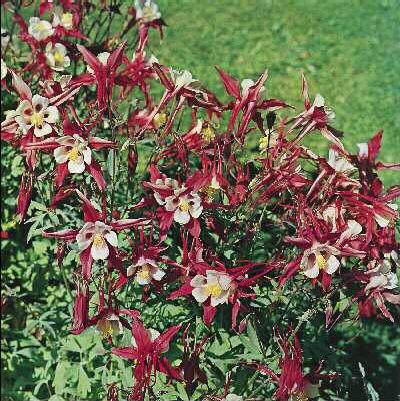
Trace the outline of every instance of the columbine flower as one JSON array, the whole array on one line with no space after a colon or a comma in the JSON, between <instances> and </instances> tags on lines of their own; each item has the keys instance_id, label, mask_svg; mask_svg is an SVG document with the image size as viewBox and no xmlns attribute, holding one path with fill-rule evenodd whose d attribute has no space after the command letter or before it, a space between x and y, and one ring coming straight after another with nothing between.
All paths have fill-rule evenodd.
<instances>
[{"instance_id":1,"label":"columbine flower","mask_svg":"<svg viewBox=\"0 0 400 401\"><path fill-rule=\"evenodd\" d=\"M74 26L73 21L73 14L68 12L64 13L61 9L57 9L53 16L53 25L54 27L59 26L61 26L68 30L72 30Z\"/></svg>"},{"instance_id":2,"label":"columbine flower","mask_svg":"<svg viewBox=\"0 0 400 401\"><path fill-rule=\"evenodd\" d=\"M103 318L99 319L96 325L96 329L104 336L102 337L112 337L122 333L123 331L123 327L118 316L112 313Z\"/></svg>"},{"instance_id":3,"label":"columbine flower","mask_svg":"<svg viewBox=\"0 0 400 401\"><path fill-rule=\"evenodd\" d=\"M46 39L54 33L54 29L49 21L41 20L39 18L35 17L31 17L29 21L28 33L35 39L38 41L41 41Z\"/></svg>"},{"instance_id":4,"label":"columbine flower","mask_svg":"<svg viewBox=\"0 0 400 401\"><path fill-rule=\"evenodd\" d=\"M137 0L135 2L136 14L136 18L137 20L141 19L146 23L148 23L161 18L161 13L160 13L157 5L154 1L150 0L146 0L143 6L141 6L140 2Z\"/></svg>"},{"instance_id":5,"label":"columbine flower","mask_svg":"<svg viewBox=\"0 0 400 401\"><path fill-rule=\"evenodd\" d=\"M398 279L396 274L391 271L391 267L390 260L386 259L383 262L374 268L367 271L366 273L369 277L370 281L365 288L365 291L371 290L379 288L380 289L386 289L390 290L396 288L398 284Z\"/></svg>"},{"instance_id":6,"label":"columbine flower","mask_svg":"<svg viewBox=\"0 0 400 401\"><path fill-rule=\"evenodd\" d=\"M82 173L85 169L85 164L90 165L91 163L91 150L88 146L88 142L78 135L74 134L73 136L65 136L55 139L61 145L54 150L54 156L57 163L59 164L68 162L68 169L70 173Z\"/></svg>"},{"instance_id":7,"label":"columbine flower","mask_svg":"<svg viewBox=\"0 0 400 401\"><path fill-rule=\"evenodd\" d=\"M197 219L200 215L202 213L203 207L201 204L201 198L197 193L193 192L189 194L179 195L186 189L183 187L179 190L174 190L175 194L167 197L165 200L165 209L170 212L174 212L174 221L184 225L188 223L191 218Z\"/></svg>"},{"instance_id":8,"label":"columbine flower","mask_svg":"<svg viewBox=\"0 0 400 401\"><path fill-rule=\"evenodd\" d=\"M56 43L53 45L52 43L48 43L45 50L46 52L46 57L48 64L53 70L58 71L63 71L67 67L69 67L70 63L70 59L67 55L67 51L65 46L60 43Z\"/></svg>"},{"instance_id":9,"label":"columbine flower","mask_svg":"<svg viewBox=\"0 0 400 401\"><path fill-rule=\"evenodd\" d=\"M108 59L110 55L110 53L108 52L102 52L97 55L98 60L105 66L107 63ZM94 70L88 65L87 66L87 72L91 74L94 74Z\"/></svg>"},{"instance_id":10,"label":"columbine flower","mask_svg":"<svg viewBox=\"0 0 400 401\"><path fill-rule=\"evenodd\" d=\"M155 128L158 129L164 125L166 125L165 124L167 120L167 114L164 112L159 112L154 116L153 121L152 121Z\"/></svg>"},{"instance_id":11,"label":"columbine flower","mask_svg":"<svg viewBox=\"0 0 400 401\"><path fill-rule=\"evenodd\" d=\"M215 307L220 304L227 303L229 296L235 291L235 285L232 281L232 278L227 274L212 270L206 270L206 276L201 275L197 275L190 281L190 285L193 287L192 294L195 299L200 303L204 303L210 296L211 306Z\"/></svg>"},{"instance_id":12,"label":"columbine flower","mask_svg":"<svg viewBox=\"0 0 400 401\"><path fill-rule=\"evenodd\" d=\"M160 269L157 264L153 259L148 259L141 256L137 262L137 263L129 267L127 271L127 277L131 276L136 270L135 280L141 285L145 285L149 284L153 280L160 281L165 276L165 272Z\"/></svg>"},{"instance_id":13,"label":"columbine flower","mask_svg":"<svg viewBox=\"0 0 400 401\"><path fill-rule=\"evenodd\" d=\"M321 270L331 275L337 270L340 264L338 260L335 255L339 255L340 253L335 247L315 242L312 247L304 251L300 266L303 271L304 275L310 278L316 278Z\"/></svg>"},{"instance_id":14,"label":"columbine flower","mask_svg":"<svg viewBox=\"0 0 400 401\"><path fill-rule=\"evenodd\" d=\"M265 153L268 149L270 147L272 147L276 145L278 138L278 133L274 131L273 130L270 134L266 134L266 135L260 138L259 143L259 149L261 153Z\"/></svg>"},{"instance_id":15,"label":"columbine flower","mask_svg":"<svg viewBox=\"0 0 400 401\"><path fill-rule=\"evenodd\" d=\"M53 129L51 125L57 122L59 114L56 106L49 106L49 99L39 95L34 95L31 101L26 99L21 102L16 111L17 115L15 119L21 129L26 133L30 128L34 127L34 135L37 137L42 137L51 133Z\"/></svg>"},{"instance_id":16,"label":"columbine flower","mask_svg":"<svg viewBox=\"0 0 400 401\"><path fill-rule=\"evenodd\" d=\"M206 197L209 202L212 201L215 195L221 188L220 184L218 181L216 176L214 175L213 174L210 184L202 188L202 192L206 195Z\"/></svg>"},{"instance_id":17,"label":"columbine flower","mask_svg":"<svg viewBox=\"0 0 400 401\"><path fill-rule=\"evenodd\" d=\"M100 221L93 222L87 222L81 229L76 237L77 242L80 250L82 251L91 246L91 255L94 260L106 260L109 255L109 249L108 244L114 247L118 247L118 241L116 233L112 231L112 227Z\"/></svg>"},{"instance_id":18,"label":"columbine flower","mask_svg":"<svg viewBox=\"0 0 400 401\"><path fill-rule=\"evenodd\" d=\"M1 59L1 80L3 80L6 76L8 71L7 66L3 59Z\"/></svg>"}]
</instances>

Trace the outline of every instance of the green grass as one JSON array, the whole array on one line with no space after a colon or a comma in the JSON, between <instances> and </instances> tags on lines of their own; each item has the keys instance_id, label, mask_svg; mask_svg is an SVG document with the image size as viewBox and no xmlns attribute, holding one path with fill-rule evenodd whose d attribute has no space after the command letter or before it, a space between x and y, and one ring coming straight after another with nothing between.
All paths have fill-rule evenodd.
<instances>
[{"instance_id":1,"label":"green grass","mask_svg":"<svg viewBox=\"0 0 400 401\"><path fill-rule=\"evenodd\" d=\"M398 0L279 0L183 0L175 1L159 0L158 4L168 25L162 46L157 46L158 36L153 33L151 49L162 63L191 71L194 76L224 99L224 90L213 67L217 64L239 79L255 78L265 69L269 69L270 77L267 84L268 96L282 98L297 108L303 107L300 92L300 75L303 70L308 79L311 94L321 93L336 113L335 127L345 131L344 143L350 151L355 152L357 143L364 142L377 130L383 128L385 132L381 157L384 161L393 162L400 159L400 117L399 109L400 93L400 31L399 27L400 9ZM326 152L326 141L316 134L309 144L314 151ZM399 174L391 172L383 172L386 184L400 183Z\"/></svg>"}]
</instances>

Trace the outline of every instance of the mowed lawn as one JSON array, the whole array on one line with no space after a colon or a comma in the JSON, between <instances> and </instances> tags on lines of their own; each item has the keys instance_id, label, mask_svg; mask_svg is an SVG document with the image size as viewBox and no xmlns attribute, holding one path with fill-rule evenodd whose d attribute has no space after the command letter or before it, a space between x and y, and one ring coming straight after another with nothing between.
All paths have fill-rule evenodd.
<instances>
[{"instance_id":1,"label":"mowed lawn","mask_svg":"<svg viewBox=\"0 0 400 401\"><path fill-rule=\"evenodd\" d=\"M198 79L225 100L223 87L213 66L217 64L239 79L256 78L264 69L268 69L270 77L267 83L268 96L281 98L297 108L303 107L300 92L300 75L303 70L308 79L311 94L321 93L336 113L335 127L345 132L344 143L350 151L355 152L357 143L364 142L381 127L385 131L381 159L389 162L400 161L400 0L178 0L158 0L161 12L168 25L162 47L158 43L158 36L153 33L151 49L161 62L179 69L188 69ZM326 152L327 143L315 133L308 143L314 151ZM400 173L386 172L382 174L386 185L400 183Z\"/></svg>"}]
</instances>

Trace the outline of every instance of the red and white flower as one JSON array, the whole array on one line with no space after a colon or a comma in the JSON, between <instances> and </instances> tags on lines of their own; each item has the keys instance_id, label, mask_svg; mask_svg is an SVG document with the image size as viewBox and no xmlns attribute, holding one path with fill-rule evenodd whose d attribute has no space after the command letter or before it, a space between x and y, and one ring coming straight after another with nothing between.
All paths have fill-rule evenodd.
<instances>
[{"instance_id":1,"label":"red and white flower","mask_svg":"<svg viewBox=\"0 0 400 401\"><path fill-rule=\"evenodd\" d=\"M54 128L54 124L59 120L59 113L56 106L49 105L49 99L39 95L35 95L30 99L26 99L21 102L16 111L16 115L15 120L21 129L26 133L33 127L33 132L36 137L42 137L51 133Z\"/></svg>"},{"instance_id":2,"label":"red and white flower","mask_svg":"<svg viewBox=\"0 0 400 401\"><path fill-rule=\"evenodd\" d=\"M136 20L141 20L146 23L149 23L153 21L161 18L161 14L159 10L158 6L154 1L150 0L145 0L144 4L140 2L137 0L135 0L136 16Z\"/></svg>"},{"instance_id":3,"label":"red and white flower","mask_svg":"<svg viewBox=\"0 0 400 401\"><path fill-rule=\"evenodd\" d=\"M174 212L173 219L178 223L184 225L188 223L191 218L196 219L201 215L203 208L201 204L201 199L199 195L195 192L190 192L189 194L183 193L187 188L182 187L181 189L174 191L175 193L165 199L165 209L170 212Z\"/></svg>"},{"instance_id":4,"label":"red and white flower","mask_svg":"<svg viewBox=\"0 0 400 401\"><path fill-rule=\"evenodd\" d=\"M35 39L38 41L41 41L46 39L50 36L54 34L54 29L51 23L47 21L39 19L38 17L31 17L29 21L28 33Z\"/></svg>"},{"instance_id":5,"label":"red and white flower","mask_svg":"<svg viewBox=\"0 0 400 401\"><path fill-rule=\"evenodd\" d=\"M46 46L45 51L47 63L53 70L58 71L62 71L66 68L70 66L70 59L67 54L67 49L63 44L59 43L48 43Z\"/></svg>"},{"instance_id":6,"label":"red and white flower","mask_svg":"<svg viewBox=\"0 0 400 401\"><path fill-rule=\"evenodd\" d=\"M145 285L150 284L152 280L159 281L165 276L165 272L160 269L155 260L146 258L142 256L140 256L137 262L129 267L127 271L127 275L128 277L135 274L135 279L137 283L141 285Z\"/></svg>"},{"instance_id":7,"label":"red and white flower","mask_svg":"<svg viewBox=\"0 0 400 401\"><path fill-rule=\"evenodd\" d=\"M101 333L103 337L113 337L117 335L122 334L123 331L123 327L121 322L118 316L113 313L111 313L106 316L98 320L96 325L96 329Z\"/></svg>"},{"instance_id":8,"label":"red and white flower","mask_svg":"<svg viewBox=\"0 0 400 401\"><path fill-rule=\"evenodd\" d=\"M369 277L369 282L365 288L365 291L374 290L378 289L381 290L390 290L395 289L398 285L398 279L395 273L391 271L391 265L390 260L385 259L382 263L380 263L375 267L367 271L366 273Z\"/></svg>"},{"instance_id":9,"label":"red and white flower","mask_svg":"<svg viewBox=\"0 0 400 401\"><path fill-rule=\"evenodd\" d=\"M68 163L68 169L70 173L82 173L85 169L85 164L90 165L92 160L91 150L89 146L87 141L75 133L73 136L64 136L55 140L61 145L54 150L54 155L55 159L58 164Z\"/></svg>"},{"instance_id":10,"label":"red and white flower","mask_svg":"<svg viewBox=\"0 0 400 401\"><path fill-rule=\"evenodd\" d=\"M303 274L308 277L313 279L317 277L321 270L331 275L339 268L340 262L336 257L341 252L334 247L326 244L322 244L315 242L310 249L305 250L299 267L303 270Z\"/></svg>"},{"instance_id":11,"label":"red and white flower","mask_svg":"<svg viewBox=\"0 0 400 401\"><path fill-rule=\"evenodd\" d=\"M109 255L109 246L118 247L118 241L117 234L113 231L111 226L107 225L103 222L99 221L93 222L86 222L77 235L76 238L80 252L90 247L90 253L94 261L95 260L106 260Z\"/></svg>"},{"instance_id":12,"label":"red and white flower","mask_svg":"<svg viewBox=\"0 0 400 401\"><path fill-rule=\"evenodd\" d=\"M228 274L212 270L206 270L206 276L201 275L197 275L190 281L190 285L193 287L192 294L195 299L200 303L204 303L209 297L211 306L215 307L220 304L227 303L230 296L235 290L236 285Z\"/></svg>"}]
</instances>

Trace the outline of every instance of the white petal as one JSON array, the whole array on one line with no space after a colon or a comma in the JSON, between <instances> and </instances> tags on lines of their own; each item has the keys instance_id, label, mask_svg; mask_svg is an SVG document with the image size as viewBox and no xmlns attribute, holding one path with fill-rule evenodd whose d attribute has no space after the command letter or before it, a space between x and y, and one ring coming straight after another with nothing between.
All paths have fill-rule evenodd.
<instances>
[{"instance_id":1,"label":"white petal","mask_svg":"<svg viewBox=\"0 0 400 401\"><path fill-rule=\"evenodd\" d=\"M197 302L202 303L206 301L208 297L208 295L204 293L202 288L198 287L197 287L193 289L192 292L193 297L195 298Z\"/></svg>"},{"instance_id":2,"label":"white petal","mask_svg":"<svg viewBox=\"0 0 400 401\"><path fill-rule=\"evenodd\" d=\"M190 214L187 212L181 211L179 208L175 210L174 215L174 219L177 223L182 224L187 224L190 220Z\"/></svg>"},{"instance_id":3,"label":"white petal","mask_svg":"<svg viewBox=\"0 0 400 401\"><path fill-rule=\"evenodd\" d=\"M228 291L223 291L219 297L215 297L211 296L211 306L215 307L216 306L220 304L226 303L228 301L229 293Z\"/></svg>"},{"instance_id":4,"label":"white petal","mask_svg":"<svg viewBox=\"0 0 400 401\"><path fill-rule=\"evenodd\" d=\"M317 107L323 107L325 104L325 100L320 94L316 94L316 96L314 102L314 106Z\"/></svg>"},{"instance_id":5,"label":"white petal","mask_svg":"<svg viewBox=\"0 0 400 401\"><path fill-rule=\"evenodd\" d=\"M152 276L154 280L159 281L165 276L165 272L158 268L157 268L152 271Z\"/></svg>"},{"instance_id":6,"label":"white petal","mask_svg":"<svg viewBox=\"0 0 400 401\"><path fill-rule=\"evenodd\" d=\"M327 261L327 265L326 272L329 274L333 274L338 268L340 264L338 259L333 255L330 255Z\"/></svg>"},{"instance_id":7,"label":"white petal","mask_svg":"<svg viewBox=\"0 0 400 401\"><path fill-rule=\"evenodd\" d=\"M57 107L53 106L49 106L43 111L44 120L49 123L52 124L57 122L59 118L59 113Z\"/></svg>"},{"instance_id":8,"label":"white petal","mask_svg":"<svg viewBox=\"0 0 400 401\"><path fill-rule=\"evenodd\" d=\"M49 99L48 98L35 94L32 98L32 103L33 107L36 112L41 111L46 109L49 103ZM40 108L38 111L37 107L41 107Z\"/></svg>"},{"instance_id":9,"label":"white petal","mask_svg":"<svg viewBox=\"0 0 400 401\"><path fill-rule=\"evenodd\" d=\"M45 123L44 123L41 129L35 126L34 131L34 135L37 137L42 137L47 135L51 133L52 132L52 128L49 124Z\"/></svg>"},{"instance_id":10,"label":"white petal","mask_svg":"<svg viewBox=\"0 0 400 401\"><path fill-rule=\"evenodd\" d=\"M311 278L316 278L319 274L319 269L316 263L311 267L309 267L303 270L303 274L308 277Z\"/></svg>"},{"instance_id":11,"label":"white petal","mask_svg":"<svg viewBox=\"0 0 400 401\"><path fill-rule=\"evenodd\" d=\"M207 281L205 277L201 275L197 275L190 281L190 285L193 287L199 287L205 285Z\"/></svg>"},{"instance_id":12,"label":"white petal","mask_svg":"<svg viewBox=\"0 0 400 401\"><path fill-rule=\"evenodd\" d=\"M168 211L174 211L178 206L179 202L177 198L173 195L166 197L165 200L165 209Z\"/></svg>"},{"instance_id":13,"label":"white petal","mask_svg":"<svg viewBox=\"0 0 400 401\"><path fill-rule=\"evenodd\" d=\"M85 169L85 164L82 157L78 157L76 161L70 160L69 159L68 165L68 169L70 173L77 174L82 173Z\"/></svg>"},{"instance_id":14,"label":"white petal","mask_svg":"<svg viewBox=\"0 0 400 401\"><path fill-rule=\"evenodd\" d=\"M230 276L226 274L220 274L218 278L218 282L221 287L223 290L227 290L230 288L232 280Z\"/></svg>"},{"instance_id":15,"label":"white petal","mask_svg":"<svg viewBox=\"0 0 400 401\"><path fill-rule=\"evenodd\" d=\"M92 245L91 250L91 254L94 260L105 260L108 258L109 254L109 249L105 242L102 246L96 246Z\"/></svg>"},{"instance_id":16,"label":"white petal","mask_svg":"<svg viewBox=\"0 0 400 401\"><path fill-rule=\"evenodd\" d=\"M114 231L110 231L104 235L105 238L109 244L115 247L118 247L118 240L117 235Z\"/></svg>"},{"instance_id":17,"label":"white petal","mask_svg":"<svg viewBox=\"0 0 400 401\"><path fill-rule=\"evenodd\" d=\"M203 208L203 206L196 204L189 209L190 213L191 214L193 218L197 218L201 215Z\"/></svg>"},{"instance_id":18,"label":"white petal","mask_svg":"<svg viewBox=\"0 0 400 401\"><path fill-rule=\"evenodd\" d=\"M67 162L68 160L68 154L67 150L64 146L60 146L54 150L54 157L56 161L58 164Z\"/></svg>"},{"instance_id":19,"label":"white petal","mask_svg":"<svg viewBox=\"0 0 400 401\"><path fill-rule=\"evenodd\" d=\"M89 165L91 164L91 152L90 148L86 147L82 150L82 151L85 163Z\"/></svg>"}]
</instances>

